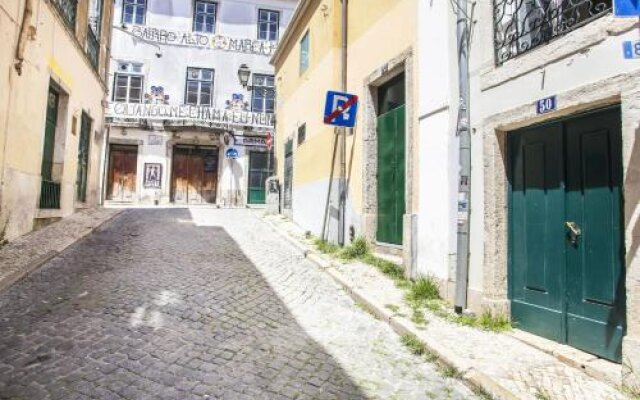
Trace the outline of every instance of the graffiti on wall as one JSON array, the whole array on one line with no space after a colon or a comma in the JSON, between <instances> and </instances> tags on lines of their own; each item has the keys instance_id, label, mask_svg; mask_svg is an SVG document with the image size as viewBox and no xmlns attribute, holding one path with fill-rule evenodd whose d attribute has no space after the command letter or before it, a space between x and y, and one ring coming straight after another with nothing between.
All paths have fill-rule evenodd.
<instances>
[{"instance_id":1,"label":"graffiti on wall","mask_svg":"<svg viewBox=\"0 0 640 400\"><path fill-rule=\"evenodd\" d=\"M130 27L130 32L135 37L150 42L165 44L197 47L234 52L255 54L269 56L273 55L277 47L277 42L248 39L233 38L221 35L211 35L194 32L186 32L173 30L169 29L135 25Z\"/></svg>"}]
</instances>

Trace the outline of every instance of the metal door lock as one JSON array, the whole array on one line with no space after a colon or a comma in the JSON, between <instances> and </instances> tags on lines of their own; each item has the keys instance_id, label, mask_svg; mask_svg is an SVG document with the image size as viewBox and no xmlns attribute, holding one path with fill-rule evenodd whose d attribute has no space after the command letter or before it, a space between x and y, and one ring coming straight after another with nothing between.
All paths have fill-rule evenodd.
<instances>
[{"instance_id":1,"label":"metal door lock","mask_svg":"<svg viewBox=\"0 0 640 400\"><path fill-rule=\"evenodd\" d=\"M571 221L565 221L565 226L568 230L569 235L569 239L572 244L577 244L579 238L582 234L581 228L575 222Z\"/></svg>"}]
</instances>

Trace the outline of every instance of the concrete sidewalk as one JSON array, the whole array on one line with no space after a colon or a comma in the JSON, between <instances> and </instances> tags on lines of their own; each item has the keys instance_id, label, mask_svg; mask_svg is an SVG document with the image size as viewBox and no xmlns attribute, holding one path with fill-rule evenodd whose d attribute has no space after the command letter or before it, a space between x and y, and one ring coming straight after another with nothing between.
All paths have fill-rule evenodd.
<instances>
[{"instance_id":1,"label":"concrete sidewalk","mask_svg":"<svg viewBox=\"0 0 640 400\"><path fill-rule=\"evenodd\" d=\"M81 210L63 219L20 237L0 247L0 290L3 290L24 277L71 245L92 232L98 227L122 211L121 210L97 208Z\"/></svg>"},{"instance_id":2,"label":"concrete sidewalk","mask_svg":"<svg viewBox=\"0 0 640 400\"><path fill-rule=\"evenodd\" d=\"M317 252L311 240L305 237L303 230L282 216L261 216L272 228L301 251L307 258L320 266L350 293L352 297L376 316L390 324L399 335L412 334L418 337L442 363L454 367L467 382L479 387L496 399L623 399L628 398L614 386L619 382L614 381L620 370L619 366L592 357L576 369L576 358L585 357L584 352L575 357L554 356L556 350L548 351L543 347L531 346L521 340L529 334L516 330L508 333L494 333L449 322L425 310L427 325L416 325L409 318L413 311L405 302L403 289L396 287L393 281L371 266L358 262L343 262ZM583 371L588 368L592 369L588 374Z\"/></svg>"}]
</instances>

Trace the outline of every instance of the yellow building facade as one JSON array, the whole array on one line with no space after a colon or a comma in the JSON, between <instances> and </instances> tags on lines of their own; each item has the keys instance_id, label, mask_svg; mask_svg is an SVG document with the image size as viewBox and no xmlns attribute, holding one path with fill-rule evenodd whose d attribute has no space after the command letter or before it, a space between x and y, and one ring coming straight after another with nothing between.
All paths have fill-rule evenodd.
<instances>
[{"instance_id":1,"label":"yellow building facade","mask_svg":"<svg viewBox=\"0 0 640 400\"><path fill-rule=\"evenodd\" d=\"M10 240L29 231L42 224L68 215L80 208L95 206L100 198L99 182L101 155L104 147L103 104L107 91L107 73L111 18L112 0L9 0L0 2L0 35L3 39L0 57L0 240Z\"/></svg>"},{"instance_id":2,"label":"yellow building facade","mask_svg":"<svg viewBox=\"0 0 640 400\"><path fill-rule=\"evenodd\" d=\"M415 238L412 217L417 211L417 173L415 152L417 148L417 75L417 0L350 0L347 6L347 92L359 96L359 107L355 129L349 130L346 142L346 173L347 183L345 235L347 239L363 235L380 250L403 256L405 265L412 266L411 246ZM281 196L284 212L302 227L319 236L325 227L327 239L335 241L338 227L338 182L340 175L340 141L334 158L336 128L324 123L323 115L327 90L341 90L342 4L340 0L305 0L300 3L272 61L276 68L276 85L278 99L276 133L277 173L284 192Z\"/></svg>"}]
</instances>

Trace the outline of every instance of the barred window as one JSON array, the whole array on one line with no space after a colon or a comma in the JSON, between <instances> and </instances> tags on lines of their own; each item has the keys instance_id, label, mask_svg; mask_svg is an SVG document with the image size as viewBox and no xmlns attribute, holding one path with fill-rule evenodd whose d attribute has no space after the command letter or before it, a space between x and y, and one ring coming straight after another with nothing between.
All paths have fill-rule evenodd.
<instances>
[{"instance_id":1,"label":"barred window","mask_svg":"<svg viewBox=\"0 0 640 400\"><path fill-rule=\"evenodd\" d=\"M272 10L260 9L258 19L258 40L274 41L278 40L279 27L279 23L280 13Z\"/></svg>"},{"instance_id":2,"label":"barred window","mask_svg":"<svg viewBox=\"0 0 640 400\"><path fill-rule=\"evenodd\" d=\"M193 30L197 32L210 33L215 33L216 15L216 10L217 4L213 2L204 0L196 0L195 4L194 21Z\"/></svg>"},{"instance_id":3,"label":"barred window","mask_svg":"<svg viewBox=\"0 0 640 400\"><path fill-rule=\"evenodd\" d=\"M253 74L252 106L253 112L273 113L275 108L275 97L274 76L270 75Z\"/></svg>"},{"instance_id":4,"label":"barred window","mask_svg":"<svg viewBox=\"0 0 640 400\"><path fill-rule=\"evenodd\" d=\"M185 103L192 105L203 105L212 106L212 101L213 89L214 73L214 69L198 68L189 67L187 69L187 73L185 97Z\"/></svg>"}]
</instances>

